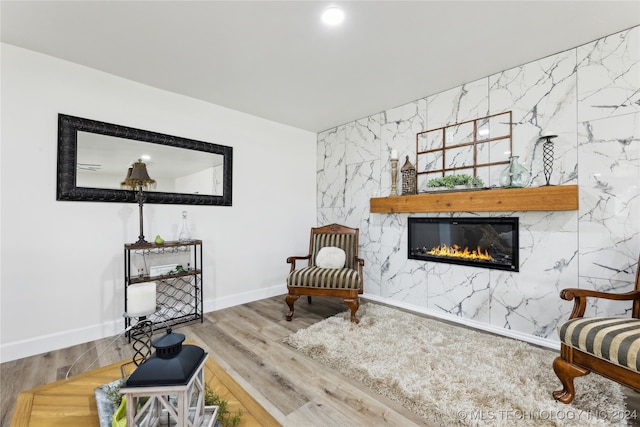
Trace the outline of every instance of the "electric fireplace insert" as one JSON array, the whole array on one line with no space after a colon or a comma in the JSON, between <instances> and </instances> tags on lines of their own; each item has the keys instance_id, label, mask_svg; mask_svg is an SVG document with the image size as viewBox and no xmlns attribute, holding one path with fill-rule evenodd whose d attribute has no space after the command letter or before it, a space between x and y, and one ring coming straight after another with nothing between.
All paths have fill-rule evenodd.
<instances>
[{"instance_id":1,"label":"electric fireplace insert","mask_svg":"<svg viewBox=\"0 0 640 427\"><path fill-rule=\"evenodd\" d=\"M504 217L436 218L410 217L408 224L408 258L413 259L512 271L519 272L519 263L518 259L519 247L518 233L519 229L519 222L517 217Z\"/></svg>"}]
</instances>

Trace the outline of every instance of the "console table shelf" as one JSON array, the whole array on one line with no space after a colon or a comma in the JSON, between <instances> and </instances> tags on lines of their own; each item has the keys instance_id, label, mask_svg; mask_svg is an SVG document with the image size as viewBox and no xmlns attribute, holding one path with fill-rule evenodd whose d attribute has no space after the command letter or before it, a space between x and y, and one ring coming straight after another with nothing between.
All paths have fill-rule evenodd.
<instances>
[{"instance_id":1,"label":"console table shelf","mask_svg":"<svg viewBox=\"0 0 640 427\"><path fill-rule=\"evenodd\" d=\"M563 185L561 186L547 186L523 188L506 188L486 189L474 191L442 192L427 193L414 195L394 196L370 199L370 213L408 213L431 212L478 212L501 211L547 211L578 210L578 185Z\"/></svg>"},{"instance_id":2,"label":"console table shelf","mask_svg":"<svg viewBox=\"0 0 640 427\"><path fill-rule=\"evenodd\" d=\"M191 240L189 241L167 241L161 244L150 243L140 244L125 244L124 248L125 292L125 314L128 307L128 287L138 283L151 282L156 282L156 299L158 311L148 316L155 330L195 320L203 321L202 255L202 240ZM171 271L159 270L153 274L153 266L169 267ZM125 328L131 325L131 318L125 316ZM172 266L182 265L182 270L174 271ZM162 264L168 262L172 264L162 266Z\"/></svg>"}]
</instances>

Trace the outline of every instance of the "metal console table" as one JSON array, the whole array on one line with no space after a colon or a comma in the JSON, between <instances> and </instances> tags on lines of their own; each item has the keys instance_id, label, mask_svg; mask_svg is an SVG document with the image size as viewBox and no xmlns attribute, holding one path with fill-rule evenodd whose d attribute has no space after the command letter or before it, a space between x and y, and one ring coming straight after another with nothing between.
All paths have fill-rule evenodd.
<instances>
[{"instance_id":1,"label":"metal console table","mask_svg":"<svg viewBox=\"0 0 640 427\"><path fill-rule=\"evenodd\" d=\"M161 244L150 243L146 244L124 244L125 296L125 313L127 313L128 287L137 283L156 282L156 298L157 308L156 312L148 316L153 325L154 330L196 320L203 321L202 256L202 240L190 240L188 241L166 241ZM133 321L130 317L125 316L125 328L129 327ZM171 264L162 266L158 264L171 260Z\"/></svg>"}]
</instances>

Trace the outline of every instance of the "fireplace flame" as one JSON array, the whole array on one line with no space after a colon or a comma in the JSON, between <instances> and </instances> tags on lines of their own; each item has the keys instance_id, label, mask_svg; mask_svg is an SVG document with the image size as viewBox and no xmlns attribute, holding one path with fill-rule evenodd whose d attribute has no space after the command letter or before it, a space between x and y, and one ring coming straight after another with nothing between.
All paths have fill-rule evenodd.
<instances>
[{"instance_id":1,"label":"fireplace flame","mask_svg":"<svg viewBox=\"0 0 640 427\"><path fill-rule=\"evenodd\" d=\"M434 248L426 253L430 255L456 258L460 258L470 260L493 261L493 259L486 250L482 251L479 245L476 250L470 250L466 246L462 251L459 246L455 244L449 246L445 244L442 244Z\"/></svg>"}]
</instances>

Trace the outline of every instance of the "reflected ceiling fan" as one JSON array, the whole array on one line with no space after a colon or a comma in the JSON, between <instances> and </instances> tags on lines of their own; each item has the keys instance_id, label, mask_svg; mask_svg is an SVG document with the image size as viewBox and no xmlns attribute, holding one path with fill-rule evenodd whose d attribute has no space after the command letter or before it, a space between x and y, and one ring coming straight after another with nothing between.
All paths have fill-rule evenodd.
<instances>
[{"instance_id":1,"label":"reflected ceiling fan","mask_svg":"<svg viewBox=\"0 0 640 427\"><path fill-rule=\"evenodd\" d=\"M77 168L78 170L97 171L103 168L101 164L81 163L77 163Z\"/></svg>"}]
</instances>

